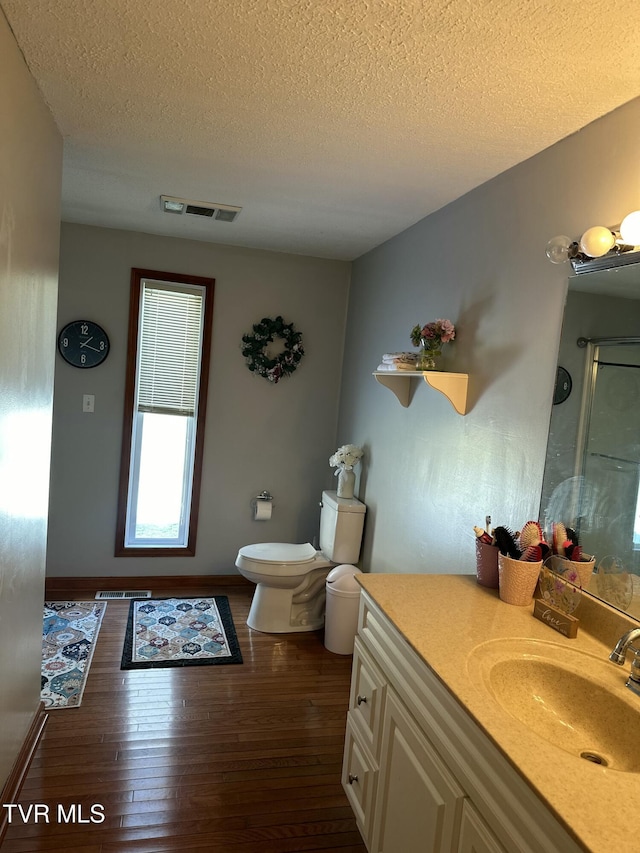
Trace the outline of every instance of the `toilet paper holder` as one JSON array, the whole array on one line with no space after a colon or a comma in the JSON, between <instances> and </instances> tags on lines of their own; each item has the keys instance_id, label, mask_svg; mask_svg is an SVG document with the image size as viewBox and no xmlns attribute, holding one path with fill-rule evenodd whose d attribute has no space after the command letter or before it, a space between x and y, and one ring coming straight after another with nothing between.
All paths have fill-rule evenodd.
<instances>
[{"instance_id":1,"label":"toilet paper holder","mask_svg":"<svg viewBox=\"0 0 640 853\"><path fill-rule=\"evenodd\" d=\"M271 519L273 496L266 490L264 490L254 497L251 502L251 506L254 520L259 521L267 521Z\"/></svg>"},{"instance_id":2,"label":"toilet paper holder","mask_svg":"<svg viewBox=\"0 0 640 853\"><path fill-rule=\"evenodd\" d=\"M251 508L254 510L260 504L273 501L273 497L268 490L264 490L254 497L251 502Z\"/></svg>"}]
</instances>

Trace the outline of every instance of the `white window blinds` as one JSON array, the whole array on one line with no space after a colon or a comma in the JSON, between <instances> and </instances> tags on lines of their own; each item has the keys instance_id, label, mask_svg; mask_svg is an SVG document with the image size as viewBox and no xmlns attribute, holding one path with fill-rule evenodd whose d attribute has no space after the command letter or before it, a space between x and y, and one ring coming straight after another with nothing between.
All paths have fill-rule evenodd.
<instances>
[{"instance_id":1,"label":"white window blinds","mask_svg":"<svg viewBox=\"0 0 640 853\"><path fill-rule=\"evenodd\" d=\"M142 284L137 401L138 411L190 416L195 414L198 391L199 371L204 310L204 289L199 287L145 280Z\"/></svg>"}]
</instances>

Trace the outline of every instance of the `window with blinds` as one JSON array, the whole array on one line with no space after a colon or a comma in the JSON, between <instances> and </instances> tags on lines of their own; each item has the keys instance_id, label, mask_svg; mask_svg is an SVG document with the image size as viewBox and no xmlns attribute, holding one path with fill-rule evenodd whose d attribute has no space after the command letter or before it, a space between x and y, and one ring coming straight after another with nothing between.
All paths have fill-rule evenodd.
<instances>
[{"instance_id":1,"label":"window with blinds","mask_svg":"<svg viewBox=\"0 0 640 853\"><path fill-rule=\"evenodd\" d=\"M139 349L137 404L138 411L194 416L196 408L204 309L204 292L202 288L179 289L152 281L143 281Z\"/></svg>"},{"instance_id":2,"label":"window with blinds","mask_svg":"<svg viewBox=\"0 0 640 853\"><path fill-rule=\"evenodd\" d=\"M125 417L116 555L194 555L197 524L212 318L214 280L133 269L132 279Z\"/></svg>"}]
</instances>

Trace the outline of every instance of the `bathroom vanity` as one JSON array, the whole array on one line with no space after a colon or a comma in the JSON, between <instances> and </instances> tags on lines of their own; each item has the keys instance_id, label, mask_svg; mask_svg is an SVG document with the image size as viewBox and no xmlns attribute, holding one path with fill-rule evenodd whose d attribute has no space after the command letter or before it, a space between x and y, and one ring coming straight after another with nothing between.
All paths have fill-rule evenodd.
<instances>
[{"instance_id":1,"label":"bathroom vanity","mask_svg":"<svg viewBox=\"0 0 640 853\"><path fill-rule=\"evenodd\" d=\"M363 574L359 627L355 645L342 781L369 853L491 853L638 853L634 803L640 802L640 765L629 752L640 751L640 699L624 688L629 666L617 667L606 658L630 620L595 601L585 604L584 624L575 640L566 638L532 617L531 607L515 607L500 601L497 590L482 588L469 576ZM604 706L588 703L575 714L586 719L601 712L611 694L627 728L636 726L620 755L606 753L608 768L581 758L563 735L572 725L535 731L555 709L527 707L538 699L525 684L520 691L518 672L531 665L562 675L560 688L570 690L583 671L603 685ZM597 732L615 729L616 720L598 719L586 748L604 749ZM508 677L500 682L508 697L502 698L494 677L502 665ZM513 685L516 705L505 708ZM581 726L576 737L586 737Z\"/></svg>"}]
</instances>

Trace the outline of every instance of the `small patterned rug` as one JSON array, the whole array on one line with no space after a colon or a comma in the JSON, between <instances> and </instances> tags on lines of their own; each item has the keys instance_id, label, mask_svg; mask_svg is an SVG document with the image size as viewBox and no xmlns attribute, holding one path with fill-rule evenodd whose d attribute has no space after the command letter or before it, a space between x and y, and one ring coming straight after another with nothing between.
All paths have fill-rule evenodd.
<instances>
[{"instance_id":1,"label":"small patterned rug","mask_svg":"<svg viewBox=\"0 0 640 853\"><path fill-rule=\"evenodd\" d=\"M45 602L44 607L41 682L41 699L47 709L78 707L81 702L106 603L86 602Z\"/></svg>"},{"instance_id":2,"label":"small patterned rug","mask_svg":"<svg viewBox=\"0 0 640 853\"><path fill-rule=\"evenodd\" d=\"M121 669L134 669L213 664L242 664L242 659L227 596L217 596L208 598L180 598L131 600L122 660Z\"/></svg>"}]
</instances>

